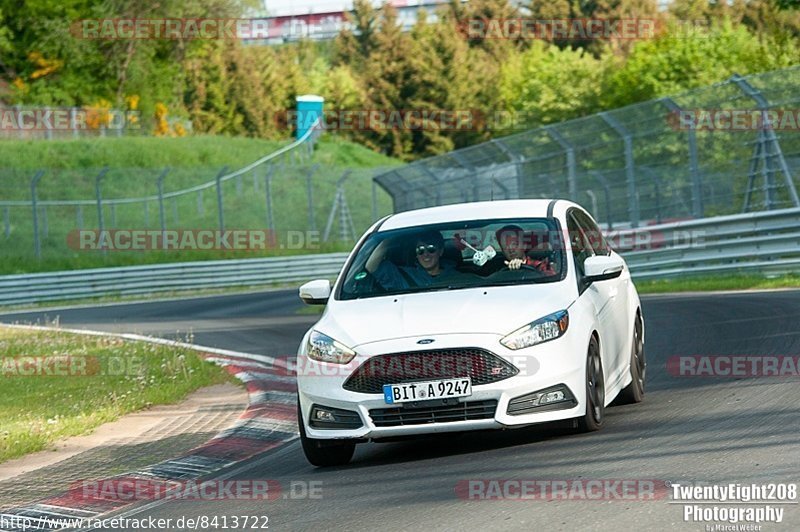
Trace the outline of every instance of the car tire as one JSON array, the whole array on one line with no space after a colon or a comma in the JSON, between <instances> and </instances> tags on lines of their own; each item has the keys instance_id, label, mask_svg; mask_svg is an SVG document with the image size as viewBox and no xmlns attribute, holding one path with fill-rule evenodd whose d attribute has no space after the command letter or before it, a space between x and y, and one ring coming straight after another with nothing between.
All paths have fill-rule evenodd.
<instances>
[{"instance_id":1,"label":"car tire","mask_svg":"<svg viewBox=\"0 0 800 532\"><path fill-rule=\"evenodd\" d=\"M637 315L634 325L634 329L631 353L630 372L632 379L631 383L619 393L617 404L631 404L643 402L645 390L646 363L643 340L643 325L641 316Z\"/></svg>"},{"instance_id":2,"label":"car tire","mask_svg":"<svg viewBox=\"0 0 800 532\"><path fill-rule=\"evenodd\" d=\"M579 432L593 432L602 428L605 416L605 385L598 341L593 335L587 351L585 380L586 392L586 406L584 416L577 418L577 427Z\"/></svg>"},{"instance_id":3,"label":"car tire","mask_svg":"<svg viewBox=\"0 0 800 532\"><path fill-rule=\"evenodd\" d=\"M340 442L333 440L322 440L308 437L306 433L298 400L297 417L302 448L306 458L312 465L319 467L328 467L345 465L349 463L354 453L356 444L349 442Z\"/></svg>"}]
</instances>

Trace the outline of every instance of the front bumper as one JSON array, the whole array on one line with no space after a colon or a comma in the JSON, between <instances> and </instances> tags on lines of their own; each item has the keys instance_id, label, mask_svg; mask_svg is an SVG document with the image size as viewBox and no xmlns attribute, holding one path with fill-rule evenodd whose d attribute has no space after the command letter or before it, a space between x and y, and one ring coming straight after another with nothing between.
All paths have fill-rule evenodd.
<instances>
[{"instance_id":1,"label":"front bumper","mask_svg":"<svg viewBox=\"0 0 800 532\"><path fill-rule=\"evenodd\" d=\"M345 390L342 386L352 372L370 357L381 354L420 351L420 346L416 344L417 337L391 340L361 345L355 351L359 354L347 367L312 361L306 357L302 347L299 356L298 389L301 410L308 437L319 439L347 439L388 438L401 436L515 427L579 417L585 412L585 360L586 344L568 331L564 336L552 341L516 351L509 350L500 344L500 336L487 334L467 334L430 336L438 349L472 347L483 348L519 368L519 374L497 382L473 386L472 395L459 400L468 402L497 401L497 406L491 418L440 422L436 421L396 426L378 426L369 411L400 407L386 404L382 394L367 394ZM509 402L515 398L560 384L567 386L575 401L563 409L541 408L534 412L517 415L507 414ZM310 411L313 404L356 412L364 423L360 428L343 430L314 428L309 426Z\"/></svg>"}]
</instances>

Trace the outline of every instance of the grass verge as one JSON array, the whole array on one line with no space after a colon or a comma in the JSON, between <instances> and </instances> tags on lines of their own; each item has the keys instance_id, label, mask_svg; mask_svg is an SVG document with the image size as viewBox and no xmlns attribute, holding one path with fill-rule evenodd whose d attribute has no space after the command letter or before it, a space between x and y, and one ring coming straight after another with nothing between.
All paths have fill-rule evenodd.
<instances>
[{"instance_id":1,"label":"grass verge","mask_svg":"<svg viewBox=\"0 0 800 532\"><path fill-rule=\"evenodd\" d=\"M694 277L678 279L635 281L636 288L640 294L650 294L680 292L692 292L761 289L800 288L800 274L786 274L781 276L769 277L750 275L730 275Z\"/></svg>"},{"instance_id":2,"label":"grass verge","mask_svg":"<svg viewBox=\"0 0 800 532\"><path fill-rule=\"evenodd\" d=\"M36 331L0 328L0 453L0 462L50 448L55 441L68 437L87 434L100 425L117 419L123 415L155 405L177 403L193 391L203 387L234 380L222 368L203 360L192 350L140 342L129 342L116 338L98 337L53 331Z\"/></svg>"}]
</instances>

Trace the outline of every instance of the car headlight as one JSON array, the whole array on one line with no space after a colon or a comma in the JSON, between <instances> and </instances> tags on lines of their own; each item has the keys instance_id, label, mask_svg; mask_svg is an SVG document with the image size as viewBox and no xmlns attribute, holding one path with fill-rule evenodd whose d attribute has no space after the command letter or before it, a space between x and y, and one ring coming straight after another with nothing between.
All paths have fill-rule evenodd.
<instances>
[{"instance_id":1,"label":"car headlight","mask_svg":"<svg viewBox=\"0 0 800 532\"><path fill-rule=\"evenodd\" d=\"M510 349L515 350L543 343L559 337L565 333L568 327L569 321L568 311L562 310L539 319L516 330L504 337L500 340L501 344Z\"/></svg>"},{"instance_id":2,"label":"car headlight","mask_svg":"<svg viewBox=\"0 0 800 532\"><path fill-rule=\"evenodd\" d=\"M317 361L342 364L347 364L355 357L356 353L352 350L339 342L328 336L317 331L312 331L309 337L307 348L307 354L309 358Z\"/></svg>"}]
</instances>

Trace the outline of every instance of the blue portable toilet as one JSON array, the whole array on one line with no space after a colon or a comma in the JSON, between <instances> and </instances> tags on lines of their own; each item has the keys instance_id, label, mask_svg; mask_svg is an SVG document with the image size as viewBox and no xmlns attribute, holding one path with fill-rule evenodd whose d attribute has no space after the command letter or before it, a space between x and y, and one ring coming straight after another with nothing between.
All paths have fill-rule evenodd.
<instances>
[{"instance_id":1,"label":"blue portable toilet","mask_svg":"<svg viewBox=\"0 0 800 532\"><path fill-rule=\"evenodd\" d=\"M296 138L301 138L314 124L318 118L322 118L324 98L316 95L302 95L296 97L296 109L297 113L296 130Z\"/></svg>"}]
</instances>

